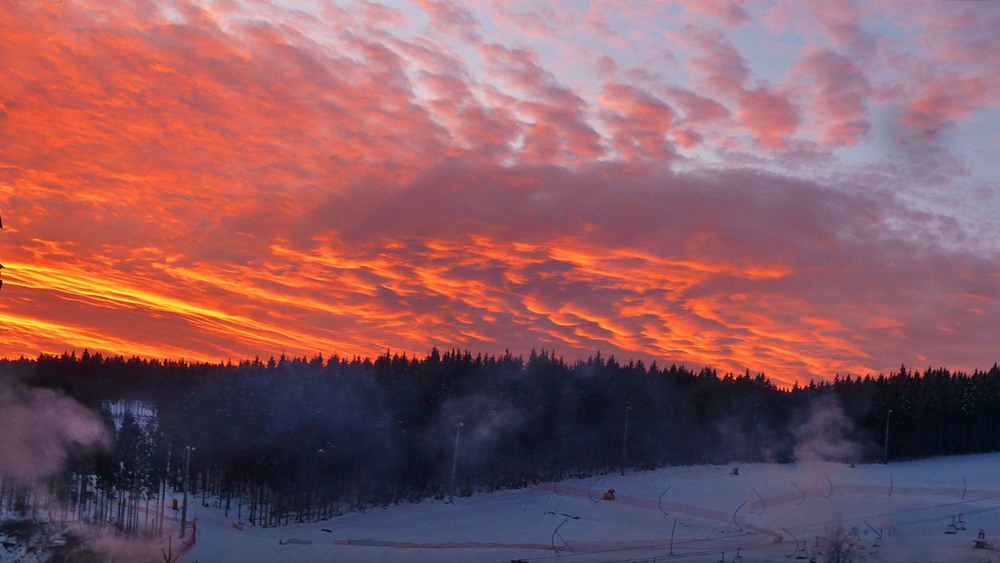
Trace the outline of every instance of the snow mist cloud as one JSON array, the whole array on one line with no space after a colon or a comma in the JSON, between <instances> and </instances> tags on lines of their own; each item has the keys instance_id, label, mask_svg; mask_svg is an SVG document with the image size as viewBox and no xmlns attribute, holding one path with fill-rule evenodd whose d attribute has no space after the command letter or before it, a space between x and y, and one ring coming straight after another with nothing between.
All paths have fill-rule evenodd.
<instances>
[{"instance_id":1,"label":"snow mist cloud","mask_svg":"<svg viewBox=\"0 0 1000 563\"><path fill-rule=\"evenodd\" d=\"M73 450L110 446L111 442L104 424L96 414L75 400L58 391L23 387L17 383L0 379L0 448L4 452L0 459L0 478L11 478L18 482L27 483L56 474L63 467Z\"/></svg>"},{"instance_id":2,"label":"snow mist cloud","mask_svg":"<svg viewBox=\"0 0 1000 563\"><path fill-rule=\"evenodd\" d=\"M843 411L836 397L832 395L824 395L811 402L808 406L805 420L793 428L793 435L795 439L794 456L796 461L815 461L854 462L860 458L861 447L850 438L854 430L853 424Z\"/></svg>"}]
</instances>

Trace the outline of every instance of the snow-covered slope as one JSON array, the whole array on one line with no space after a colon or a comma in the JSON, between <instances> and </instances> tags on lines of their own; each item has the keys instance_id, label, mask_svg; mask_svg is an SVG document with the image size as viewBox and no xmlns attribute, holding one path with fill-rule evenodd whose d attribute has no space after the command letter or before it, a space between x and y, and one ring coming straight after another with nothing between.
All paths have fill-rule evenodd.
<instances>
[{"instance_id":1,"label":"snow-covered slope","mask_svg":"<svg viewBox=\"0 0 1000 563\"><path fill-rule=\"evenodd\" d=\"M847 543L853 543L867 561L921 562L1000 561L1000 551L973 548L982 529L985 545L1000 536L1000 455L983 455L853 467L834 463L740 465L737 475L733 466L689 466L555 483L541 483L531 488L455 499L453 504L431 501L345 515L325 522L264 529L236 526L219 511L195 504L189 512L197 519L196 542L184 559L193 562L334 561L385 562L634 561L750 562L810 560L825 561L831 550L831 531L839 520ZM602 500L602 494L613 487L616 500Z\"/></svg>"}]
</instances>

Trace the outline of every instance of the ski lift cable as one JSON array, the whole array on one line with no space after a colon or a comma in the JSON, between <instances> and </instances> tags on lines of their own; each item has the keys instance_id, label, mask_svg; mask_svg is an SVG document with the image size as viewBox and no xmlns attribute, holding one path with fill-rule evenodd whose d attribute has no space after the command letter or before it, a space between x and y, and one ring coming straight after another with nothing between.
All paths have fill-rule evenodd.
<instances>
[{"instance_id":1,"label":"ski lift cable","mask_svg":"<svg viewBox=\"0 0 1000 563\"><path fill-rule=\"evenodd\" d=\"M678 560L693 558L702 558L718 554L720 549L715 547L680 554L664 555L659 555L641 558L630 557L619 559L595 560L595 563L633 563L657 561ZM574 553L535 557L531 560L553 560L559 558L571 557L578 558L583 555L599 555L603 553L614 553L638 549L654 549L658 547L665 548L665 546L642 546L616 549L589 551L579 551ZM756 544L740 544L734 548L724 548L728 549L736 549L738 553L742 551L754 551L773 547L775 542L769 541Z\"/></svg>"},{"instance_id":2,"label":"ski lift cable","mask_svg":"<svg viewBox=\"0 0 1000 563\"><path fill-rule=\"evenodd\" d=\"M681 560L691 558L702 558L716 554L720 551L718 546L705 547L699 550L640 559L632 558L603 560L599 563L623 563L641 561L654 561ZM645 550L666 549L669 544L653 544L648 545L588 551L579 551L532 558L542 560L556 560L567 557L578 557L584 555L594 555L618 553L640 549ZM700 543L719 541L720 538L703 538L689 540L674 544L674 549L695 548ZM905 526L914 525L954 518L953 514L896 523L897 526ZM774 541L769 541L760 543L748 544L741 543L737 548L747 551L755 551L774 547ZM782 528L796 543L795 551L787 557L794 557L801 551L809 551L801 545L808 542L800 542L788 528ZM967 515L1000 510L1000 505L961 513ZM746 538L764 534L764 532L748 532L742 537ZM730 542L737 538L731 537L722 539ZM895 511L899 512L914 512L912 511Z\"/></svg>"},{"instance_id":3,"label":"ski lift cable","mask_svg":"<svg viewBox=\"0 0 1000 563\"><path fill-rule=\"evenodd\" d=\"M677 559L692 557L702 557L720 552L719 543L724 545L726 549L742 549L746 550L773 547L775 544L773 540L752 544L747 544L739 540L761 534L759 533L740 535L727 538L699 538L674 544L674 549L689 547L699 551L692 551L681 554L656 556L656 560ZM569 557L574 559L586 555L599 555L605 553L621 553L626 551L668 549L670 543L654 543L646 545L592 550L576 550L571 553L560 553L549 555L532 557L532 560L556 560ZM617 563L643 561L634 557L620 560L606 560L599 563ZM696 545L710 542L718 544L710 547L706 546L700 548Z\"/></svg>"},{"instance_id":4,"label":"ski lift cable","mask_svg":"<svg viewBox=\"0 0 1000 563\"><path fill-rule=\"evenodd\" d=\"M845 519L844 522L862 522L867 519L884 518L900 515L911 514L922 511L938 510L965 505L972 503L993 500L1000 498L1000 493L991 495L962 501L943 503L912 509L903 509ZM952 517L951 514L943 516L935 516L924 519L920 519L909 521L904 521L904 523L923 523L942 520ZM1000 506L969 510L963 510L962 513L967 515L1000 510ZM804 524L793 526L793 529L808 529L823 525L823 521L814 523Z\"/></svg>"},{"instance_id":5,"label":"ski lift cable","mask_svg":"<svg viewBox=\"0 0 1000 563\"><path fill-rule=\"evenodd\" d=\"M979 498L950 503L945 503L912 509L899 510L847 519L843 522L862 522L868 525L866 520L871 519L889 517L901 514L912 514L917 512L951 507L1000 498L1000 493ZM640 549L644 550L667 549L670 544L664 543L589 551L579 551L532 558L540 560L556 560L567 557L578 557L584 555L598 555L604 553L620 553ZM673 543L674 550L697 549L698 544L722 540L730 542L738 538L748 539L757 536L765 535L770 536L767 532L745 532L741 535L728 538L694 538ZM659 555L654 558L660 561L710 556L720 551L716 546L706 547L699 550L667 555ZM934 522L955 518L952 514L896 522L895 526L908 526ZM750 552L766 548L773 548L775 542L771 540L762 543L750 544L741 543L739 547ZM1000 504L971 510L963 510L962 515L973 515L996 511L1000 511ZM799 542L789 528L781 528L796 541L795 551L790 557L798 553ZM793 526L792 529L810 529L822 525L822 523ZM600 563L623 563L629 561L638 561L634 557L620 560L607 560Z\"/></svg>"},{"instance_id":6,"label":"ski lift cable","mask_svg":"<svg viewBox=\"0 0 1000 563\"><path fill-rule=\"evenodd\" d=\"M912 513L917 511L934 510L952 507L956 507L968 504L1000 499L1000 492L976 498L952 502L948 502L931 505L915 509L906 509L893 511L844 520L848 522L862 521L866 518L888 517L900 514ZM807 529L824 524L821 522L815 522L816 523L798 525L793 528L797 529ZM963 514L972 514L976 511L963 510ZM802 490L793 481L792 483L801 492ZM987 507L987 511L995 510Z\"/></svg>"}]
</instances>

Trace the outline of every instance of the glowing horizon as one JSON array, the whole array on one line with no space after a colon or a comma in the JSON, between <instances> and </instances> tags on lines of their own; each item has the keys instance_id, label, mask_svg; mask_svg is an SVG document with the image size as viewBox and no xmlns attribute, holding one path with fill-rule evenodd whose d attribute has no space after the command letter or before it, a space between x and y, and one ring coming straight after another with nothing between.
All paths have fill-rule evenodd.
<instances>
[{"instance_id":1,"label":"glowing horizon","mask_svg":"<svg viewBox=\"0 0 1000 563\"><path fill-rule=\"evenodd\" d=\"M748 3L719 0L692 3L475 1L105 2L66 0L59 2L6 2L0 12L0 212L5 220L0 235L0 358L79 351L213 362L275 356L378 356L388 349L420 355L434 347L497 354L549 349L571 361L594 355L765 374L780 383L884 372L904 363L970 371L1000 362L1000 162L999 7L990 3Z\"/></svg>"}]
</instances>

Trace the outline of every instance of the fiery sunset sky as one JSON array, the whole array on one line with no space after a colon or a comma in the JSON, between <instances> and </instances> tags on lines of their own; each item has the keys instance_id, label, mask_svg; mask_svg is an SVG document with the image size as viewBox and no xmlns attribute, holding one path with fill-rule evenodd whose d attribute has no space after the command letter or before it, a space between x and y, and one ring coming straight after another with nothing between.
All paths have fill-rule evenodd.
<instances>
[{"instance_id":1,"label":"fiery sunset sky","mask_svg":"<svg viewBox=\"0 0 1000 563\"><path fill-rule=\"evenodd\" d=\"M592 355L765 373L778 383L882 372L900 366L988 369L1000 355L1000 2L814 2L432 1L399 2L0 0L0 261L5 266L0 294L0 357L78 351L211 361L276 356L418 354L436 347L496 353L550 349L570 361Z\"/></svg>"}]
</instances>

